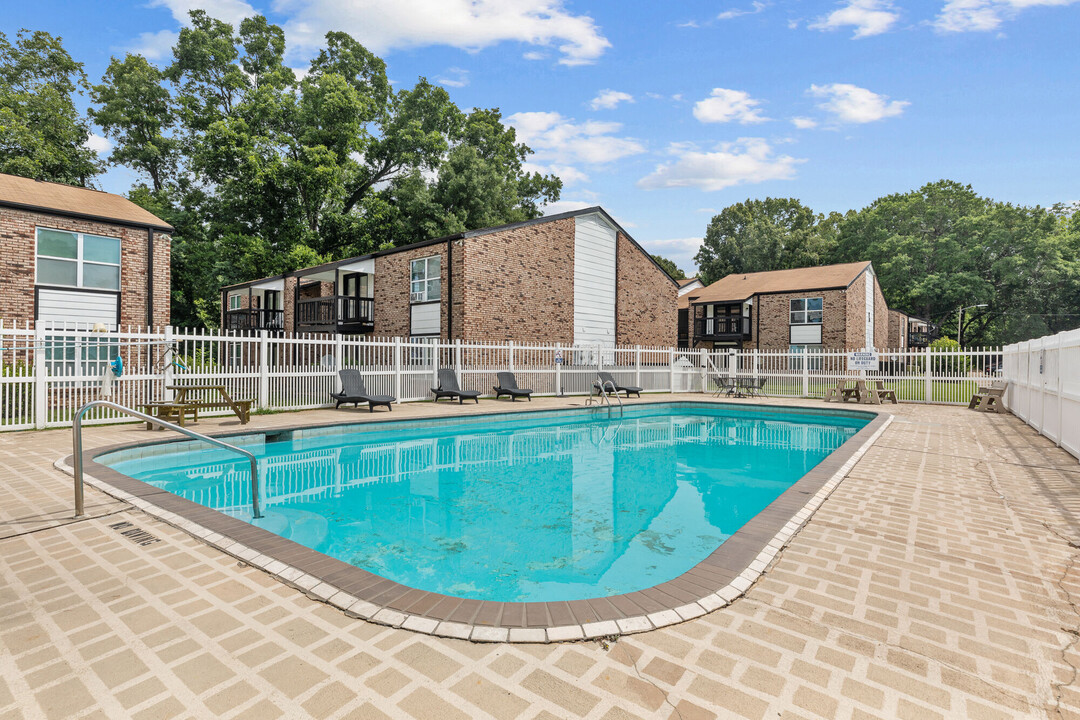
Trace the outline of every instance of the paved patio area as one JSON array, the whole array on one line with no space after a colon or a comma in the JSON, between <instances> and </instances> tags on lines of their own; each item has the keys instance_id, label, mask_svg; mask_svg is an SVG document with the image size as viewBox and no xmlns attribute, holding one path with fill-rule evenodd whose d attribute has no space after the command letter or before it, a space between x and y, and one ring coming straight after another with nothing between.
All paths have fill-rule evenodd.
<instances>
[{"instance_id":1,"label":"paved patio area","mask_svg":"<svg viewBox=\"0 0 1080 720\"><path fill-rule=\"evenodd\" d=\"M70 431L0 434L0 717L51 718L197 717L454 718L792 718L1079 717L1080 569L1075 568L1080 542L1080 464L1011 416L981 414L954 407L900 405L893 423L748 593L727 607L677 626L608 641L542 645L479 644L427 636L356 620L125 504L87 487L88 520L71 521L71 478L52 468L55 460L70 453ZM315 411L254 417L254 428L369 418L368 412ZM159 436L131 425L87 429L88 448ZM398 406L393 417L455 414L459 406ZM532 408L582 403L581 398L533 401ZM124 536L124 521L156 538ZM224 420L200 422L202 430L234 426ZM484 401L479 410L505 411L507 404Z\"/></svg>"}]
</instances>

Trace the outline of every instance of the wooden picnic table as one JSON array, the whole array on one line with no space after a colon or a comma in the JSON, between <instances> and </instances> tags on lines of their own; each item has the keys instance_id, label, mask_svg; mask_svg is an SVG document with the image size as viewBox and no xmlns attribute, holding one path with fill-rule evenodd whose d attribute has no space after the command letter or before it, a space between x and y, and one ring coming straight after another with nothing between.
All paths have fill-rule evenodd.
<instances>
[{"instance_id":1,"label":"wooden picnic table","mask_svg":"<svg viewBox=\"0 0 1080 720\"><path fill-rule=\"evenodd\" d=\"M250 412L251 400L235 400L224 385L170 385L166 388L175 392L173 404L184 405L193 405L200 409L229 409L237 416L242 424L248 423L250 419ZM193 393L205 393L216 394L216 399L191 399L187 396Z\"/></svg>"}]
</instances>

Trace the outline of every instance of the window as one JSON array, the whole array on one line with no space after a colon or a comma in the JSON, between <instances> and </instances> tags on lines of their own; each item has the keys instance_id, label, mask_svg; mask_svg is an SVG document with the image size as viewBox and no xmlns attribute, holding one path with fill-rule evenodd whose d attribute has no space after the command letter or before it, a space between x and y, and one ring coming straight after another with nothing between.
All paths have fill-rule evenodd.
<instances>
[{"instance_id":1,"label":"window","mask_svg":"<svg viewBox=\"0 0 1080 720\"><path fill-rule=\"evenodd\" d=\"M814 298L794 299L790 300L790 324L794 325L809 324L820 324L822 321L822 309L823 305L822 298Z\"/></svg>"},{"instance_id":2,"label":"window","mask_svg":"<svg viewBox=\"0 0 1080 720\"><path fill-rule=\"evenodd\" d=\"M37 228L37 251L36 284L119 291L120 287L120 239L42 228Z\"/></svg>"},{"instance_id":3,"label":"window","mask_svg":"<svg viewBox=\"0 0 1080 720\"><path fill-rule=\"evenodd\" d=\"M441 299L441 258L436 256L411 261L411 289L410 298L412 303L418 303L438 301Z\"/></svg>"},{"instance_id":4,"label":"window","mask_svg":"<svg viewBox=\"0 0 1080 720\"><path fill-rule=\"evenodd\" d=\"M228 310L236 310L241 309L242 305L242 300L240 294L230 294L228 297Z\"/></svg>"}]
</instances>

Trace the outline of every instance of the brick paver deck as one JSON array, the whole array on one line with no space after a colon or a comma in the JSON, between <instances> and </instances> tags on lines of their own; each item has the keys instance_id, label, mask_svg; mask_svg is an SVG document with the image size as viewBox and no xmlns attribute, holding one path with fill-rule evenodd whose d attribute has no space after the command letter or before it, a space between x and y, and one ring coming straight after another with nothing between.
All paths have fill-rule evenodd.
<instances>
[{"instance_id":1,"label":"brick paver deck","mask_svg":"<svg viewBox=\"0 0 1080 720\"><path fill-rule=\"evenodd\" d=\"M961 408L900 405L893 423L756 584L732 605L682 624L611 641L540 645L477 644L428 636L353 619L139 511L87 487L88 520L71 521L71 478L51 467L70 451L69 431L0 434L0 718L296 717L511 718L951 718L1080 717L1077 685L1080 572L1075 566L1080 542L1080 464L1010 416L974 413ZM255 427L342 420L343 410L253 417ZM146 431L119 426L87 429L85 443L91 447L138 440ZM458 409L426 405L399 406L393 416L451 415ZM143 546L122 534L125 521L158 539ZM579 399L540 399L533 407L580 403ZM503 410L506 404L486 401L480 409Z\"/></svg>"}]
</instances>

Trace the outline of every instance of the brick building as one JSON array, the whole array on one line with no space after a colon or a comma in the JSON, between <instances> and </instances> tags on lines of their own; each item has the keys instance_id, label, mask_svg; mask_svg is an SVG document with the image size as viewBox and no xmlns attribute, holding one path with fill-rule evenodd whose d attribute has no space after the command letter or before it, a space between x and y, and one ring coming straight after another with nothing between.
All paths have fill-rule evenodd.
<instances>
[{"instance_id":1,"label":"brick building","mask_svg":"<svg viewBox=\"0 0 1080 720\"><path fill-rule=\"evenodd\" d=\"M0 174L0 318L7 320L45 322L52 328L103 324L114 330L118 325L147 326L167 325L170 320L170 237L174 228L124 197L90 189Z\"/></svg>"},{"instance_id":2,"label":"brick building","mask_svg":"<svg viewBox=\"0 0 1080 720\"><path fill-rule=\"evenodd\" d=\"M723 347L771 350L856 349L867 347L886 348L890 337L889 310L871 263L859 262L800 269L729 275L706 287L686 293L679 306L687 313L688 347Z\"/></svg>"},{"instance_id":3,"label":"brick building","mask_svg":"<svg viewBox=\"0 0 1080 720\"><path fill-rule=\"evenodd\" d=\"M675 345L677 283L599 206L552 216L490 228L479 229L222 288L222 322L225 329L339 333L469 340L562 342L568 344Z\"/></svg>"}]
</instances>

